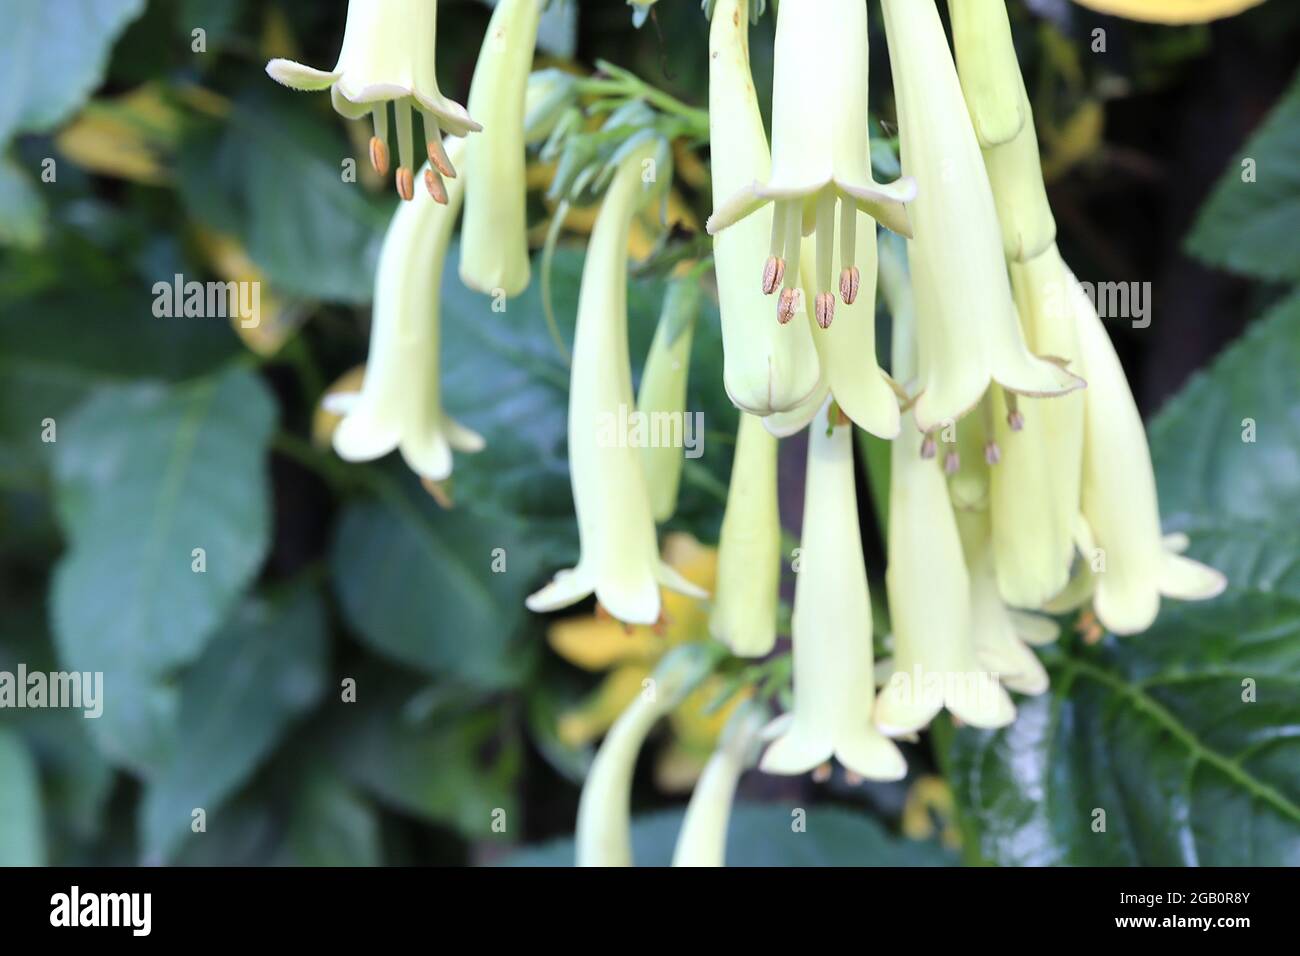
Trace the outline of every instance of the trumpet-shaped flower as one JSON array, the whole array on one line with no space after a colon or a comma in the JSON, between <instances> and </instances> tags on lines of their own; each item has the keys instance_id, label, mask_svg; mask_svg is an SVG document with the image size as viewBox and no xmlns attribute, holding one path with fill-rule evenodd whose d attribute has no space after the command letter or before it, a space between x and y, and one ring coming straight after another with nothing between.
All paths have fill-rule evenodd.
<instances>
[{"instance_id":1,"label":"trumpet-shaped flower","mask_svg":"<svg viewBox=\"0 0 1300 956\"><path fill-rule=\"evenodd\" d=\"M970 579L964 561L961 542L943 474L938 462L921 456L922 435L906 427L892 446L886 585L894 639L894 671L876 701L875 724L889 736L901 736L922 729L943 707L969 725L986 728L1002 727L1014 720L1015 708L996 676L980 663L975 650Z\"/></svg>"},{"instance_id":2,"label":"trumpet-shaped flower","mask_svg":"<svg viewBox=\"0 0 1300 956\"><path fill-rule=\"evenodd\" d=\"M764 291L754 279L756 265L766 253L773 213L766 207L733 227L716 233L713 240L724 348L724 385L731 400L743 410L762 416L786 411L807 399L819 382L818 358L807 322L763 322ZM768 178L770 166L767 143L751 77L748 48L748 0L720 0L714 6L710 36L709 118L712 149L712 187L715 206L750 183Z\"/></svg>"},{"instance_id":3,"label":"trumpet-shaped flower","mask_svg":"<svg viewBox=\"0 0 1300 956\"><path fill-rule=\"evenodd\" d=\"M580 797L575 842L577 866L631 866L632 862L629 813L632 777L638 755L648 733L657 721L676 707L694 685L708 673L709 655L702 645L689 645L677 649L665 657L634 700L614 723L602 744L591 766Z\"/></svg>"},{"instance_id":4,"label":"trumpet-shaped flower","mask_svg":"<svg viewBox=\"0 0 1300 956\"><path fill-rule=\"evenodd\" d=\"M652 624L660 617L660 584L693 596L707 596L660 559L650 498L638 450L626 434L618 435L616 423L626 422L633 406L627 331L627 251L631 220L646 197L641 161L655 156L657 145L650 141L628 152L613 175L591 235L580 288L572 364L568 418L570 469L582 551L577 567L559 572L552 582L528 598L527 605L532 611L549 611L569 606L594 592L599 602L616 618L629 623Z\"/></svg>"},{"instance_id":5,"label":"trumpet-shaped flower","mask_svg":"<svg viewBox=\"0 0 1300 956\"><path fill-rule=\"evenodd\" d=\"M1114 348L1093 307L1077 312L1081 361L1091 385L1085 393L1084 440L1079 544L1086 564L1095 574L1094 608L1100 621L1115 634L1133 634L1147 629L1157 616L1161 595L1188 600L1210 599L1226 588L1226 579L1218 571L1170 551L1162 540L1156 486L1143 424Z\"/></svg>"},{"instance_id":6,"label":"trumpet-shaped flower","mask_svg":"<svg viewBox=\"0 0 1300 956\"><path fill-rule=\"evenodd\" d=\"M909 208L915 237L908 246L916 302L920 393L914 407L917 426L926 431L959 418L976 405L992 381L1013 392L1036 396L1057 395L1082 386L1083 382L1060 367L1031 354L1020 331L1003 256L999 225L988 177L966 108L943 28L932 0L882 0L899 112L903 171L916 179L920 192Z\"/></svg>"},{"instance_id":7,"label":"trumpet-shaped flower","mask_svg":"<svg viewBox=\"0 0 1300 956\"><path fill-rule=\"evenodd\" d=\"M852 426L831 421L829 401L815 419L810 434L801 552L792 619L794 707L791 727L766 750L760 765L765 772L783 774L806 773L834 756L848 769L868 779L891 780L903 778L907 768L898 748L872 725L874 675L871 606L859 532L853 469Z\"/></svg>"},{"instance_id":8,"label":"trumpet-shaped flower","mask_svg":"<svg viewBox=\"0 0 1300 956\"><path fill-rule=\"evenodd\" d=\"M445 414L442 406L439 369L439 304L443 265L463 190L454 181L445 207L426 195L399 206L383 242L376 279L370 355L359 396L343 396L346 414L332 435L336 453L348 461L369 461L399 448L408 465L423 477L439 482L452 472L452 450L475 453L484 447L483 439ZM451 140L450 153L458 155L463 141Z\"/></svg>"},{"instance_id":9,"label":"trumpet-shaped flower","mask_svg":"<svg viewBox=\"0 0 1300 956\"><path fill-rule=\"evenodd\" d=\"M875 342L875 315L878 260L876 222L868 217L858 216L856 220L854 274L859 285L854 301L842 307L840 321L814 336L820 363L823 382L839 407L855 425L887 441L898 435L900 427L899 397L886 374L878 367ZM804 288L813 288L814 256L805 248L802 258ZM810 301L806 294L802 302Z\"/></svg>"},{"instance_id":10,"label":"trumpet-shaped flower","mask_svg":"<svg viewBox=\"0 0 1300 956\"><path fill-rule=\"evenodd\" d=\"M754 702L746 702L736 709L718 745L695 786L678 836L672 866L717 867L725 865L726 838L731 809L740 776L752 763L761 732L767 722L766 708Z\"/></svg>"},{"instance_id":11,"label":"trumpet-shaped flower","mask_svg":"<svg viewBox=\"0 0 1300 956\"><path fill-rule=\"evenodd\" d=\"M770 204L773 208L768 257L762 271L762 290L769 295L781 289L777 308L778 320L788 322L794 317L802 237L814 234L816 254L814 313L823 329L832 324L835 308L833 284L836 249L839 257L839 294L845 305L856 301L860 280L855 247L857 213L864 212L895 232L911 235L906 204L916 196L916 184L907 179L888 185L876 184L870 168L867 108L869 49L866 5L859 0L820 0L814 3L789 3L779 7L774 57L771 173L766 181L746 184L715 208L706 228L715 235Z\"/></svg>"},{"instance_id":12,"label":"trumpet-shaped flower","mask_svg":"<svg viewBox=\"0 0 1300 956\"><path fill-rule=\"evenodd\" d=\"M692 275L671 282L665 294L660 318L643 371L638 397L637 409L646 421L683 422L681 429L670 436L682 441L647 441L641 447L641 455L655 521L662 524L675 513L684 459L687 384L695 319L699 309L700 287Z\"/></svg>"},{"instance_id":13,"label":"trumpet-shaped flower","mask_svg":"<svg viewBox=\"0 0 1300 956\"><path fill-rule=\"evenodd\" d=\"M455 170L442 143L442 131L461 137L480 128L463 106L444 96L438 88L435 67L437 0L350 0L341 52L333 71L321 71L287 59L271 59L265 70L275 81L297 90L314 91L330 88L335 111L352 120L372 113L375 133L370 143L370 161L380 175L386 175L389 164L387 105L393 103L399 149L396 189L403 199L413 199L415 162L412 110L422 114L430 168L424 173L425 186L438 202L448 201L443 177L454 178Z\"/></svg>"},{"instance_id":14,"label":"trumpet-shaped flower","mask_svg":"<svg viewBox=\"0 0 1300 956\"><path fill-rule=\"evenodd\" d=\"M999 594L988 511L959 509L955 511L971 588L971 613L972 635L976 658L983 669L997 675L1005 688L1029 695L1037 695L1046 691L1049 685L1048 673L1029 646L1050 643L1058 634L1057 625L1049 618L1010 609Z\"/></svg>"},{"instance_id":15,"label":"trumpet-shaped flower","mask_svg":"<svg viewBox=\"0 0 1300 956\"><path fill-rule=\"evenodd\" d=\"M734 457L719 545L718 576L709 627L712 635L741 657L763 657L775 646L780 570L780 526L777 492L777 441L764 427L761 419L741 412Z\"/></svg>"},{"instance_id":16,"label":"trumpet-shaped flower","mask_svg":"<svg viewBox=\"0 0 1300 956\"><path fill-rule=\"evenodd\" d=\"M461 244L460 277L468 287L488 294L500 290L507 296L519 295L528 284L530 275L526 229L525 124L526 95L543 0L501 0L493 13L477 60L469 97L469 109L485 125L483 135L470 138L465 159L468 179Z\"/></svg>"}]
</instances>

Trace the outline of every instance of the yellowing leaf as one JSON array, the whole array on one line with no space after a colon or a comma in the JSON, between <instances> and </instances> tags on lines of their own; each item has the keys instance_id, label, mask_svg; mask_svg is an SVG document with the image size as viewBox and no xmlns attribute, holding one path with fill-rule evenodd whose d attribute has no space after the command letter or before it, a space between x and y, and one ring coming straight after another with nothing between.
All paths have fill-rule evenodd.
<instances>
[{"instance_id":1,"label":"yellowing leaf","mask_svg":"<svg viewBox=\"0 0 1300 956\"><path fill-rule=\"evenodd\" d=\"M179 112L163 97L160 86L149 84L117 98L91 101L73 121L57 135L55 142L60 152L73 163L93 173L151 185L167 183L170 174L162 160L162 154L175 142L179 127Z\"/></svg>"},{"instance_id":2,"label":"yellowing leaf","mask_svg":"<svg viewBox=\"0 0 1300 956\"><path fill-rule=\"evenodd\" d=\"M1235 15L1260 4L1264 0L1074 0L1078 4L1101 13L1154 23L1171 24L1203 23Z\"/></svg>"},{"instance_id":3,"label":"yellowing leaf","mask_svg":"<svg viewBox=\"0 0 1300 956\"><path fill-rule=\"evenodd\" d=\"M258 295L257 315L250 321L232 310L230 318L232 327L251 351L262 356L273 356L301 325L307 315L304 309L287 304L273 293L259 270L236 239L200 227L196 232L199 246L212 270L224 281L254 284Z\"/></svg>"}]
</instances>

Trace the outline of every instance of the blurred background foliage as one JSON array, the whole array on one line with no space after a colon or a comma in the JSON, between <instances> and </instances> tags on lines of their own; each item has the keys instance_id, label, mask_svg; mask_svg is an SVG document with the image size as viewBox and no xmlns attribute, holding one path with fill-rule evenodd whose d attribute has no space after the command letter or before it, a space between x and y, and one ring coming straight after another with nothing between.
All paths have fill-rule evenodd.
<instances>
[{"instance_id":1,"label":"blurred background foliage","mask_svg":"<svg viewBox=\"0 0 1300 956\"><path fill-rule=\"evenodd\" d=\"M603 723L668 643L706 639L704 615L682 608L667 633L636 632L602 658L609 624L581 609L561 626L525 613L522 598L577 551L564 449L567 367L546 329L537 282L502 313L460 285L452 257L443 287L444 391L448 410L488 438L485 453L458 457L452 483L428 490L393 459L357 466L332 458L321 395L364 361L377 248L396 200L359 161L357 183L343 181L341 163L364 155L367 132L340 121L324 97L289 94L262 72L271 55L333 63L346 5L308 0L22 0L7 7L0 57L0 669L105 671L107 703L99 721L60 710L0 710L0 863L569 863L578 788ZM940 727L907 750L910 778L895 785L747 776L732 826L732 863L1300 863L1300 253L1300 86L1292 78L1300 45L1300 3L1276 0L1213 26L1159 27L1112 19L1062 0L1011 0L1016 36L1034 102L1064 254L1082 280L1154 282L1152 327L1112 329L1151 427L1167 529L1188 531L1197 556L1227 571L1232 588L1211 606L1168 607L1150 635L1125 641L1073 633L1047 655L1055 686L999 734ZM707 25L694 0L663 0L644 12L602 0L553 4L543 25L541 63L584 72L603 58L696 107L707 104ZM723 393L716 299L707 295L693 350L688 408L705 412L705 456L688 464L672 537L706 577L728 477L735 414ZM638 860L666 863L683 798L720 722L704 700L673 718L645 756L635 792ZM262 282L262 324L254 330L214 318L154 318L151 288L175 276ZM490 9L476 1L442 2L438 67L443 88L463 102ZM680 145L672 207L678 243L690 243L709 210L707 150ZM588 211L571 215L554 264L553 296L562 335L571 337ZM657 320L665 282L649 275L630 284L631 350L638 369ZM782 515L797 534L803 450L792 440L782 449ZM892 114L885 45L875 23L872 102L887 141ZM760 103L770 102L772 16L753 29L753 67ZM541 196L554 170L530 168L538 244L553 210ZM878 527L863 508L872 575L883 573ZM1108 835L1088 828L1095 806L1113 807ZM1242 678L1258 681L1258 703L1240 707ZM808 808L807 833L790 832L793 806ZM490 572L494 548L506 549L507 573ZM1256 421L1258 443L1241 442L1242 419ZM1258 182L1242 183L1242 158L1258 164ZM206 549L206 573L191 571L192 548ZM191 832L193 809L206 810L207 833Z\"/></svg>"}]
</instances>

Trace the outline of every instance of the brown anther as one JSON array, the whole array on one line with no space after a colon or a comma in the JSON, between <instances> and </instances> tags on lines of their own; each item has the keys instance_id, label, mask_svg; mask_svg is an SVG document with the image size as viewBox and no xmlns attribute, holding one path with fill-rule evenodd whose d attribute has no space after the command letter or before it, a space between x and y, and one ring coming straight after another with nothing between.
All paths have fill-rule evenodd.
<instances>
[{"instance_id":1,"label":"brown anther","mask_svg":"<svg viewBox=\"0 0 1300 956\"><path fill-rule=\"evenodd\" d=\"M996 465L1000 462L1001 455L1000 448L995 441L990 441L985 445L984 452L986 463L991 466Z\"/></svg>"},{"instance_id":2,"label":"brown anther","mask_svg":"<svg viewBox=\"0 0 1300 956\"><path fill-rule=\"evenodd\" d=\"M794 316L798 310L800 293L798 289L792 288L784 288L781 292L778 303L777 314L778 322L783 325L788 324Z\"/></svg>"},{"instance_id":3,"label":"brown anther","mask_svg":"<svg viewBox=\"0 0 1300 956\"><path fill-rule=\"evenodd\" d=\"M1024 427L1024 418L1023 413L1018 410L1013 410L1008 413L1007 418L1007 422L1010 428L1014 432L1020 432Z\"/></svg>"},{"instance_id":4,"label":"brown anther","mask_svg":"<svg viewBox=\"0 0 1300 956\"><path fill-rule=\"evenodd\" d=\"M1081 612L1076 624L1076 630L1081 636L1085 644L1094 645L1100 642L1105 634L1105 630L1094 613L1091 609L1086 609Z\"/></svg>"},{"instance_id":5,"label":"brown anther","mask_svg":"<svg viewBox=\"0 0 1300 956\"><path fill-rule=\"evenodd\" d=\"M436 203L446 205L448 201L448 196L446 188L440 176L432 169L426 169L424 173L424 183L427 190Z\"/></svg>"},{"instance_id":6,"label":"brown anther","mask_svg":"<svg viewBox=\"0 0 1300 956\"><path fill-rule=\"evenodd\" d=\"M762 283L762 290L765 295L770 295L780 286L783 280L786 266L784 260L775 256L769 256L764 267Z\"/></svg>"},{"instance_id":7,"label":"brown anther","mask_svg":"<svg viewBox=\"0 0 1300 956\"><path fill-rule=\"evenodd\" d=\"M960 466L960 460L958 451L948 451L945 456L943 467L946 474L951 475L956 474Z\"/></svg>"},{"instance_id":8,"label":"brown anther","mask_svg":"<svg viewBox=\"0 0 1300 956\"><path fill-rule=\"evenodd\" d=\"M427 142L427 153L430 163L444 176L448 178L456 178L457 174L449 158L441 141L431 140Z\"/></svg>"},{"instance_id":9,"label":"brown anther","mask_svg":"<svg viewBox=\"0 0 1300 956\"><path fill-rule=\"evenodd\" d=\"M847 305L852 305L856 300L860 287L860 270L854 266L841 271L839 287L841 299Z\"/></svg>"},{"instance_id":10,"label":"brown anther","mask_svg":"<svg viewBox=\"0 0 1300 956\"><path fill-rule=\"evenodd\" d=\"M935 458L937 451L937 446L933 435L926 435L923 440L920 451L920 457L925 460L929 460Z\"/></svg>"},{"instance_id":11,"label":"brown anther","mask_svg":"<svg viewBox=\"0 0 1300 956\"><path fill-rule=\"evenodd\" d=\"M389 152L386 143L375 135L369 142L369 157L372 167L378 175L382 177L387 175L389 168Z\"/></svg>"},{"instance_id":12,"label":"brown anther","mask_svg":"<svg viewBox=\"0 0 1300 956\"><path fill-rule=\"evenodd\" d=\"M835 300L833 294L826 292L821 292L816 295L815 302L815 314L818 325L824 330L829 328L834 318Z\"/></svg>"},{"instance_id":13,"label":"brown anther","mask_svg":"<svg viewBox=\"0 0 1300 956\"><path fill-rule=\"evenodd\" d=\"M845 781L849 786L856 787L861 785L865 782L865 778L859 773L850 770L845 772Z\"/></svg>"},{"instance_id":14,"label":"brown anther","mask_svg":"<svg viewBox=\"0 0 1300 956\"><path fill-rule=\"evenodd\" d=\"M815 783L824 783L830 779L832 775L832 767L830 763L826 762L815 768L812 772L812 778Z\"/></svg>"},{"instance_id":15,"label":"brown anther","mask_svg":"<svg viewBox=\"0 0 1300 956\"><path fill-rule=\"evenodd\" d=\"M395 180L396 189L399 195L403 200L408 201L412 200L414 196L414 177L412 171L404 167L399 167L396 173Z\"/></svg>"}]
</instances>

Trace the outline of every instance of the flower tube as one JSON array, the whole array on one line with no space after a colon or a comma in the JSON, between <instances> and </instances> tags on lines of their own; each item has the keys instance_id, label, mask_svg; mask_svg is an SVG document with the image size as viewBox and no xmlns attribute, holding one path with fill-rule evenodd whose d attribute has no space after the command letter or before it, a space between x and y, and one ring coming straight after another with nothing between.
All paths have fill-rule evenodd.
<instances>
[{"instance_id":1,"label":"flower tube","mask_svg":"<svg viewBox=\"0 0 1300 956\"><path fill-rule=\"evenodd\" d=\"M988 148L1010 142L1020 133L1029 119L1021 99L1015 92L1021 81L1004 0L948 0L958 72L963 92L975 131L982 147Z\"/></svg>"},{"instance_id":2,"label":"flower tube","mask_svg":"<svg viewBox=\"0 0 1300 956\"><path fill-rule=\"evenodd\" d=\"M756 746L767 719L766 709L752 701L740 705L733 714L715 752L710 758L694 788L678 837L672 862L672 866L720 867L725 865L726 840L730 814L739 778L752 763Z\"/></svg>"},{"instance_id":3,"label":"flower tube","mask_svg":"<svg viewBox=\"0 0 1300 956\"><path fill-rule=\"evenodd\" d=\"M781 533L777 492L777 439L768 432L760 418L741 412L738 427L734 458L719 541L716 592L709 624L711 635L740 657L763 657L775 646L781 558L780 543Z\"/></svg>"},{"instance_id":4,"label":"flower tube","mask_svg":"<svg viewBox=\"0 0 1300 956\"><path fill-rule=\"evenodd\" d=\"M686 408L689 367L695 320L699 309L700 289L696 277L690 275L671 281L666 290L660 318L644 368L636 408L651 437L641 444L640 451L655 520L660 524L670 519L676 509L681 476L684 464L684 449L689 441L700 442L702 435L687 432L695 420Z\"/></svg>"},{"instance_id":5,"label":"flower tube","mask_svg":"<svg viewBox=\"0 0 1300 956\"><path fill-rule=\"evenodd\" d=\"M709 671L709 656L703 645L688 645L675 650L663 659L643 685L643 689L612 726L601 745L588 773L580 798L575 839L576 866L629 866L633 864L629 815L631 784L637 758L647 735L656 722L676 707L686 695Z\"/></svg>"},{"instance_id":6,"label":"flower tube","mask_svg":"<svg viewBox=\"0 0 1300 956\"><path fill-rule=\"evenodd\" d=\"M506 296L515 297L527 287L530 275L526 226L525 123L526 95L542 6L541 0L500 0L493 13L477 60L469 98L469 108L483 123L484 133L469 140L466 153L467 185L461 243L460 277L467 286L483 293L503 292Z\"/></svg>"},{"instance_id":7,"label":"flower tube","mask_svg":"<svg viewBox=\"0 0 1300 956\"><path fill-rule=\"evenodd\" d=\"M1084 385L1077 376L1030 353L1019 327L1003 256L998 219L987 174L966 107L940 19L932 0L882 0L899 112L903 170L917 180L920 194L909 206L915 238L909 243L909 257L918 310L917 335L920 393L913 408L917 426L927 432L959 418L974 407L993 381L1010 391L1033 396L1057 395Z\"/></svg>"},{"instance_id":8,"label":"flower tube","mask_svg":"<svg viewBox=\"0 0 1300 956\"><path fill-rule=\"evenodd\" d=\"M1084 440L1079 544L1087 568L1094 572L1094 604L1098 619L1112 632L1123 635L1144 631L1156 620L1161 596L1200 601L1215 597L1226 588L1226 578L1216 570L1170 551L1161 535L1156 485L1143 423L1109 336L1092 306L1078 312L1078 332L1082 366L1091 383L1085 393Z\"/></svg>"},{"instance_id":9,"label":"flower tube","mask_svg":"<svg viewBox=\"0 0 1300 956\"><path fill-rule=\"evenodd\" d=\"M903 778L907 767L896 745L880 733L872 723L874 677L872 612L859 530L853 466L852 425L831 420L829 401L814 421L810 433L801 552L792 619L794 704L792 725L765 752L759 765L765 773L802 774L835 757L844 767L868 779L894 780Z\"/></svg>"},{"instance_id":10,"label":"flower tube","mask_svg":"<svg viewBox=\"0 0 1300 956\"><path fill-rule=\"evenodd\" d=\"M444 207L425 194L399 206L383 242L376 276L371 346L360 394L332 396L346 413L333 434L333 447L343 459L362 462L382 457L397 447L408 465L422 477L439 482L452 474L452 451L477 452L485 446L482 438L444 413L440 388L439 359L440 346L439 305L444 261L463 192L461 181L453 181ZM464 142L456 138L447 142L450 154L459 158Z\"/></svg>"},{"instance_id":11,"label":"flower tube","mask_svg":"<svg viewBox=\"0 0 1300 956\"><path fill-rule=\"evenodd\" d=\"M819 366L810 328L803 322L764 322L764 291L754 279L754 269L766 254L773 212L765 208L734 227L716 233L713 240L724 348L724 385L731 400L744 411L763 416L786 411L808 398L818 384ZM768 178L770 166L767 142L751 78L748 48L748 0L718 0L714 7L710 35L709 115L712 150L712 185L714 206L750 183Z\"/></svg>"},{"instance_id":12,"label":"flower tube","mask_svg":"<svg viewBox=\"0 0 1300 956\"><path fill-rule=\"evenodd\" d=\"M430 168L423 175L430 194L441 203L448 201L443 178L456 176L442 141L442 131L459 137L481 129L464 107L441 94L435 71L437 0L350 0L341 52L333 70L325 72L279 57L268 62L266 72L280 84L302 91L330 89L334 109L350 120L373 114L375 132L370 143L370 161L380 175L386 175L389 164L388 135L388 103L392 101L399 147L399 166L396 177L398 195L409 202L414 195L413 109L422 115Z\"/></svg>"},{"instance_id":13,"label":"flower tube","mask_svg":"<svg viewBox=\"0 0 1300 956\"><path fill-rule=\"evenodd\" d=\"M778 9L774 62L771 175L743 186L716 207L706 226L710 234L718 234L770 204L773 208L768 257L762 268L762 290L769 295L781 290L777 305L778 321L789 322L794 314L793 301L797 294L801 241L804 236L814 235L816 252L814 313L821 328L830 327L835 311L834 280L837 248L840 299L848 306L855 302L861 277L855 263L856 215L862 211L897 233L911 235L906 204L916 196L916 184L908 178L887 186L876 183L871 172L867 121L869 48L866 5L860 0L820 0L814 3L786 3Z\"/></svg>"},{"instance_id":14,"label":"flower tube","mask_svg":"<svg viewBox=\"0 0 1300 956\"><path fill-rule=\"evenodd\" d=\"M571 478L582 552L577 567L559 572L553 581L527 599L528 609L540 612L565 608L593 593L614 618L633 624L655 624L661 609L659 584L695 597L707 596L659 558L651 503L639 453L618 425L626 423L633 406L627 332L627 251L631 220L648 193L642 180L642 161L656 155L658 144L650 140L628 151L613 174L591 234L580 287L569 396L568 439Z\"/></svg>"}]
</instances>

